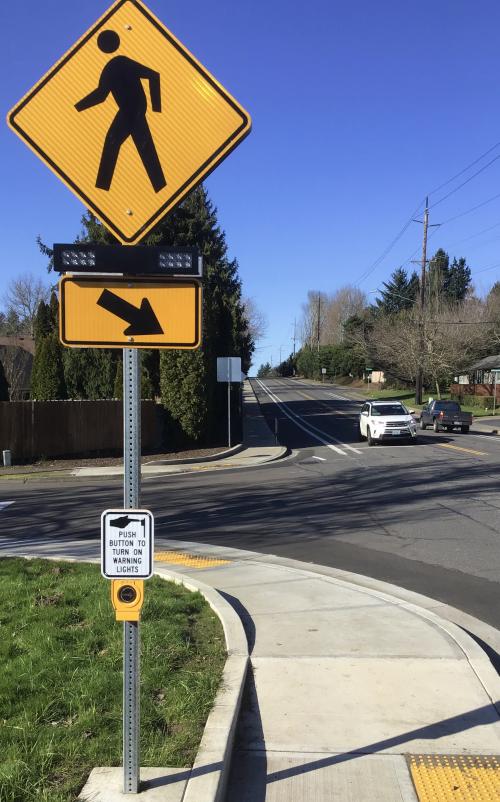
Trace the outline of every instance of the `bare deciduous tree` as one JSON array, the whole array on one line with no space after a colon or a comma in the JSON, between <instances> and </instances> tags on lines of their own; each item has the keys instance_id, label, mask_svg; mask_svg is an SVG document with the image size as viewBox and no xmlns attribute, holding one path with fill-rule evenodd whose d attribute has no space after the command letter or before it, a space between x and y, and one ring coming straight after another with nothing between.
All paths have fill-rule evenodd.
<instances>
[{"instance_id":1,"label":"bare deciduous tree","mask_svg":"<svg viewBox=\"0 0 500 802\"><path fill-rule=\"evenodd\" d=\"M447 305L438 311L426 310L423 319L419 307L402 311L396 315L375 317L364 339L365 350L378 365L396 377L414 383L420 365L422 366L426 383L434 386L439 397L443 385L454 375L467 368L474 360L483 355L487 339L486 314L486 305L477 298L470 298L460 304ZM359 332L355 337L361 338L363 333Z\"/></svg>"},{"instance_id":2,"label":"bare deciduous tree","mask_svg":"<svg viewBox=\"0 0 500 802\"><path fill-rule=\"evenodd\" d=\"M47 302L49 297L50 291L49 287L41 280L28 273L24 273L10 282L3 299L6 309L7 316L11 313L15 313L21 324L23 330L33 336L33 329L36 312L41 301Z\"/></svg>"},{"instance_id":3,"label":"bare deciduous tree","mask_svg":"<svg viewBox=\"0 0 500 802\"><path fill-rule=\"evenodd\" d=\"M254 298L250 297L243 298L243 313L247 323L248 330L254 342L261 340L265 336L268 325L268 321L265 314L258 308Z\"/></svg>"},{"instance_id":4,"label":"bare deciduous tree","mask_svg":"<svg viewBox=\"0 0 500 802\"><path fill-rule=\"evenodd\" d=\"M10 401L24 400L29 393L30 375L33 358L30 353L16 346L5 346L0 349L0 356L9 388L9 397Z\"/></svg>"},{"instance_id":5,"label":"bare deciduous tree","mask_svg":"<svg viewBox=\"0 0 500 802\"><path fill-rule=\"evenodd\" d=\"M307 345L312 348L317 346L319 337L319 345L323 344L323 336L327 313L327 308L329 301L329 296L325 293L318 291L309 290L307 296L307 302L302 305L302 317L300 325L301 337L302 343Z\"/></svg>"},{"instance_id":6,"label":"bare deciduous tree","mask_svg":"<svg viewBox=\"0 0 500 802\"><path fill-rule=\"evenodd\" d=\"M347 320L357 314L361 314L367 303L367 298L365 293L358 288L350 285L346 285L335 292L328 298L325 315L325 323L322 338L323 344L331 345L343 342L344 338L344 326Z\"/></svg>"}]
</instances>

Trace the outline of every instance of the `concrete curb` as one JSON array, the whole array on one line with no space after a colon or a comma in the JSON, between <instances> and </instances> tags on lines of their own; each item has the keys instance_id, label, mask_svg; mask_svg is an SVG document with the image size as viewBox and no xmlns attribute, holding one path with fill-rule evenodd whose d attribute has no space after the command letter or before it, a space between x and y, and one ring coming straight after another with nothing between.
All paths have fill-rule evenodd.
<instances>
[{"instance_id":1,"label":"concrete curb","mask_svg":"<svg viewBox=\"0 0 500 802\"><path fill-rule=\"evenodd\" d=\"M500 435L500 430L496 428L491 428L487 426L481 424L477 424L473 423L471 428L472 432L477 431L477 432L486 433L492 435Z\"/></svg>"},{"instance_id":2,"label":"concrete curb","mask_svg":"<svg viewBox=\"0 0 500 802\"><path fill-rule=\"evenodd\" d=\"M199 457L195 457L178 460L174 459L170 460L153 460L142 464L145 466L165 465L174 466L176 465L181 466L185 464L213 462L224 459L240 452L244 447L243 442L230 448L216 454Z\"/></svg>"},{"instance_id":3,"label":"concrete curb","mask_svg":"<svg viewBox=\"0 0 500 802\"><path fill-rule=\"evenodd\" d=\"M191 771L183 797L183 802L223 802L230 769L232 752L238 718L249 661L248 644L241 620L229 603L213 588L197 580L162 567L155 570L155 575L182 585L192 591L200 592L221 621L224 631L228 654L222 677L221 686L217 694L215 702L207 720L198 752Z\"/></svg>"}]
</instances>

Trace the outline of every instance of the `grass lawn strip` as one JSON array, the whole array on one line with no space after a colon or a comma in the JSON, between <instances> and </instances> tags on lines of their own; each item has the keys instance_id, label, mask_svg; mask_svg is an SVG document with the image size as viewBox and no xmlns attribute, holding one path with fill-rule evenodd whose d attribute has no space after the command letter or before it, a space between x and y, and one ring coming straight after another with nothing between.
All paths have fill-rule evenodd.
<instances>
[{"instance_id":1,"label":"grass lawn strip","mask_svg":"<svg viewBox=\"0 0 500 802\"><path fill-rule=\"evenodd\" d=\"M0 559L0 756L0 800L10 802L74 802L91 769L99 765L120 766L122 759L122 624L115 622L110 600L110 583L102 578L97 565L5 558ZM156 577L147 582L141 627L141 765L183 767L193 763L206 720L216 695L225 661L225 642L220 622L199 593L193 593Z\"/></svg>"},{"instance_id":2,"label":"grass lawn strip","mask_svg":"<svg viewBox=\"0 0 500 802\"><path fill-rule=\"evenodd\" d=\"M370 385L361 388L356 388L368 398L373 399L401 400L405 405L419 411L428 401L428 397L436 398L430 393L425 394L427 397L424 403L419 405L415 403L415 394L413 390L408 390L397 388L378 390L371 389ZM461 404L461 409L466 412L471 412L474 417L492 416L493 411L479 406L473 406L465 404ZM441 393L441 400L450 400L450 393Z\"/></svg>"}]
</instances>

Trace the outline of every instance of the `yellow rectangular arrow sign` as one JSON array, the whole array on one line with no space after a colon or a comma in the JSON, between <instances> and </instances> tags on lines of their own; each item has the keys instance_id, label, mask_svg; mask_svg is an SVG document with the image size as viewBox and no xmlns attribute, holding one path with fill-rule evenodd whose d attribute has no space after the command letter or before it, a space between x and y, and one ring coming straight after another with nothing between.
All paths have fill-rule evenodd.
<instances>
[{"instance_id":1,"label":"yellow rectangular arrow sign","mask_svg":"<svg viewBox=\"0 0 500 802\"><path fill-rule=\"evenodd\" d=\"M60 302L60 339L63 344L70 347L137 348L196 349L201 343L201 283L195 280L166 280L162 278L125 278L115 279L74 276L65 276L59 282Z\"/></svg>"}]
</instances>

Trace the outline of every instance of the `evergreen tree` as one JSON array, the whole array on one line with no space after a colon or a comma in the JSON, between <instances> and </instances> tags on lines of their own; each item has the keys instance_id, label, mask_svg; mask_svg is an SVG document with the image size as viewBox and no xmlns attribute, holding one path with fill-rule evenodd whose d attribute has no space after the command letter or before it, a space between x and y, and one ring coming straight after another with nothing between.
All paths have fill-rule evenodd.
<instances>
[{"instance_id":1,"label":"evergreen tree","mask_svg":"<svg viewBox=\"0 0 500 802\"><path fill-rule=\"evenodd\" d=\"M471 285L471 271L463 257L457 259L455 256L451 265L449 255L442 249L438 249L430 261L428 271L428 295L430 302L455 304L464 300Z\"/></svg>"},{"instance_id":2,"label":"evergreen tree","mask_svg":"<svg viewBox=\"0 0 500 802\"><path fill-rule=\"evenodd\" d=\"M0 401L9 401L9 385L7 380L2 362L0 360Z\"/></svg>"},{"instance_id":3,"label":"evergreen tree","mask_svg":"<svg viewBox=\"0 0 500 802\"><path fill-rule=\"evenodd\" d=\"M160 355L160 377L162 401L172 417L189 438L196 439L203 433L213 442L225 434L225 420L219 413L225 403L225 386L216 382L216 358L222 356L240 356L245 374L249 368L253 351L253 344L244 315L237 261L228 259L225 236L218 224L216 210L202 187L198 187L188 197L184 203L160 224L156 230L156 240L166 245L189 245L198 247L204 261L203 294L203 348L195 352L162 351ZM191 375L188 381L183 374L185 370ZM168 383L173 381L174 385L169 388Z\"/></svg>"},{"instance_id":4,"label":"evergreen tree","mask_svg":"<svg viewBox=\"0 0 500 802\"><path fill-rule=\"evenodd\" d=\"M144 398L149 397L151 398L160 397L161 393L160 388L160 351L156 349L157 350L142 350L142 361L143 374L147 376L147 380L151 387L151 394L143 396Z\"/></svg>"},{"instance_id":5,"label":"evergreen tree","mask_svg":"<svg viewBox=\"0 0 500 802\"><path fill-rule=\"evenodd\" d=\"M75 399L108 399L114 397L114 388L117 356L111 351L107 349L85 349L63 348L63 363L65 380L69 397Z\"/></svg>"},{"instance_id":6,"label":"evergreen tree","mask_svg":"<svg viewBox=\"0 0 500 802\"><path fill-rule=\"evenodd\" d=\"M258 370L257 374L257 378L265 378L269 376L271 374L272 370L271 363L267 362L262 364L261 365Z\"/></svg>"},{"instance_id":7,"label":"evergreen tree","mask_svg":"<svg viewBox=\"0 0 500 802\"><path fill-rule=\"evenodd\" d=\"M209 442L213 439L211 431L207 431L208 409L207 411L208 396L206 389L206 373L203 352L199 349L191 352L187 351L174 350L163 353L160 373L162 402L168 411L172 422L169 433L171 439L178 445L185 437L195 442L204 439Z\"/></svg>"},{"instance_id":8,"label":"evergreen tree","mask_svg":"<svg viewBox=\"0 0 500 802\"><path fill-rule=\"evenodd\" d=\"M23 332L23 326L18 314L12 307L2 316L2 326L1 333L6 336L15 336Z\"/></svg>"},{"instance_id":9,"label":"evergreen tree","mask_svg":"<svg viewBox=\"0 0 500 802\"><path fill-rule=\"evenodd\" d=\"M384 290L381 290L381 297L376 299L376 306L372 308L379 314L390 315L396 314L405 309L410 309L415 303L419 289L419 280L415 271L408 277L406 270L402 266L393 272L389 281L383 282Z\"/></svg>"},{"instance_id":10,"label":"evergreen tree","mask_svg":"<svg viewBox=\"0 0 500 802\"><path fill-rule=\"evenodd\" d=\"M62 350L56 334L52 333L37 341L31 380L31 397L36 400L46 400L63 399L67 397L64 376L62 357Z\"/></svg>"},{"instance_id":11,"label":"evergreen tree","mask_svg":"<svg viewBox=\"0 0 500 802\"><path fill-rule=\"evenodd\" d=\"M488 296L488 300L499 299L500 299L500 281L498 281L494 283L489 291Z\"/></svg>"},{"instance_id":12,"label":"evergreen tree","mask_svg":"<svg viewBox=\"0 0 500 802\"><path fill-rule=\"evenodd\" d=\"M464 300L471 285L471 269L467 266L465 258L458 259L454 258L449 270L448 279L445 286L445 292L448 300L453 303L457 303Z\"/></svg>"},{"instance_id":13,"label":"evergreen tree","mask_svg":"<svg viewBox=\"0 0 500 802\"><path fill-rule=\"evenodd\" d=\"M53 324L51 319L50 308L42 299L38 306L34 322L34 332L35 342L46 336L53 331Z\"/></svg>"},{"instance_id":14,"label":"evergreen tree","mask_svg":"<svg viewBox=\"0 0 500 802\"><path fill-rule=\"evenodd\" d=\"M150 400L154 400L156 394L153 387L148 370L142 362L141 367L141 399ZM123 399L123 362L120 357L116 362L116 368L113 392L113 397L119 399Z\"/></svg>"},{"instance_id":15,"label":"evergreen tree","mask_svg":"<svg viewBox=\"0 0 500 802\"><path fill-rule=\"evenodd\" d=\"M113 394L113 398L118 399L123 399L123 362L122 358L119 358L116 363L116 371L114 385Z\"/></svg>"},{"instance_id":16,"label":"evergreen tree","mask_svg":"<svg viewBox=\"0 0 500 802\"><path fill-rule=\"evenodd\" d=\"M58 333L59 329L59 304L57 294L54 292L52 292L50 297L49 306L49 312L51 325L54 332Z\"/></svg>"}]
</instances>

